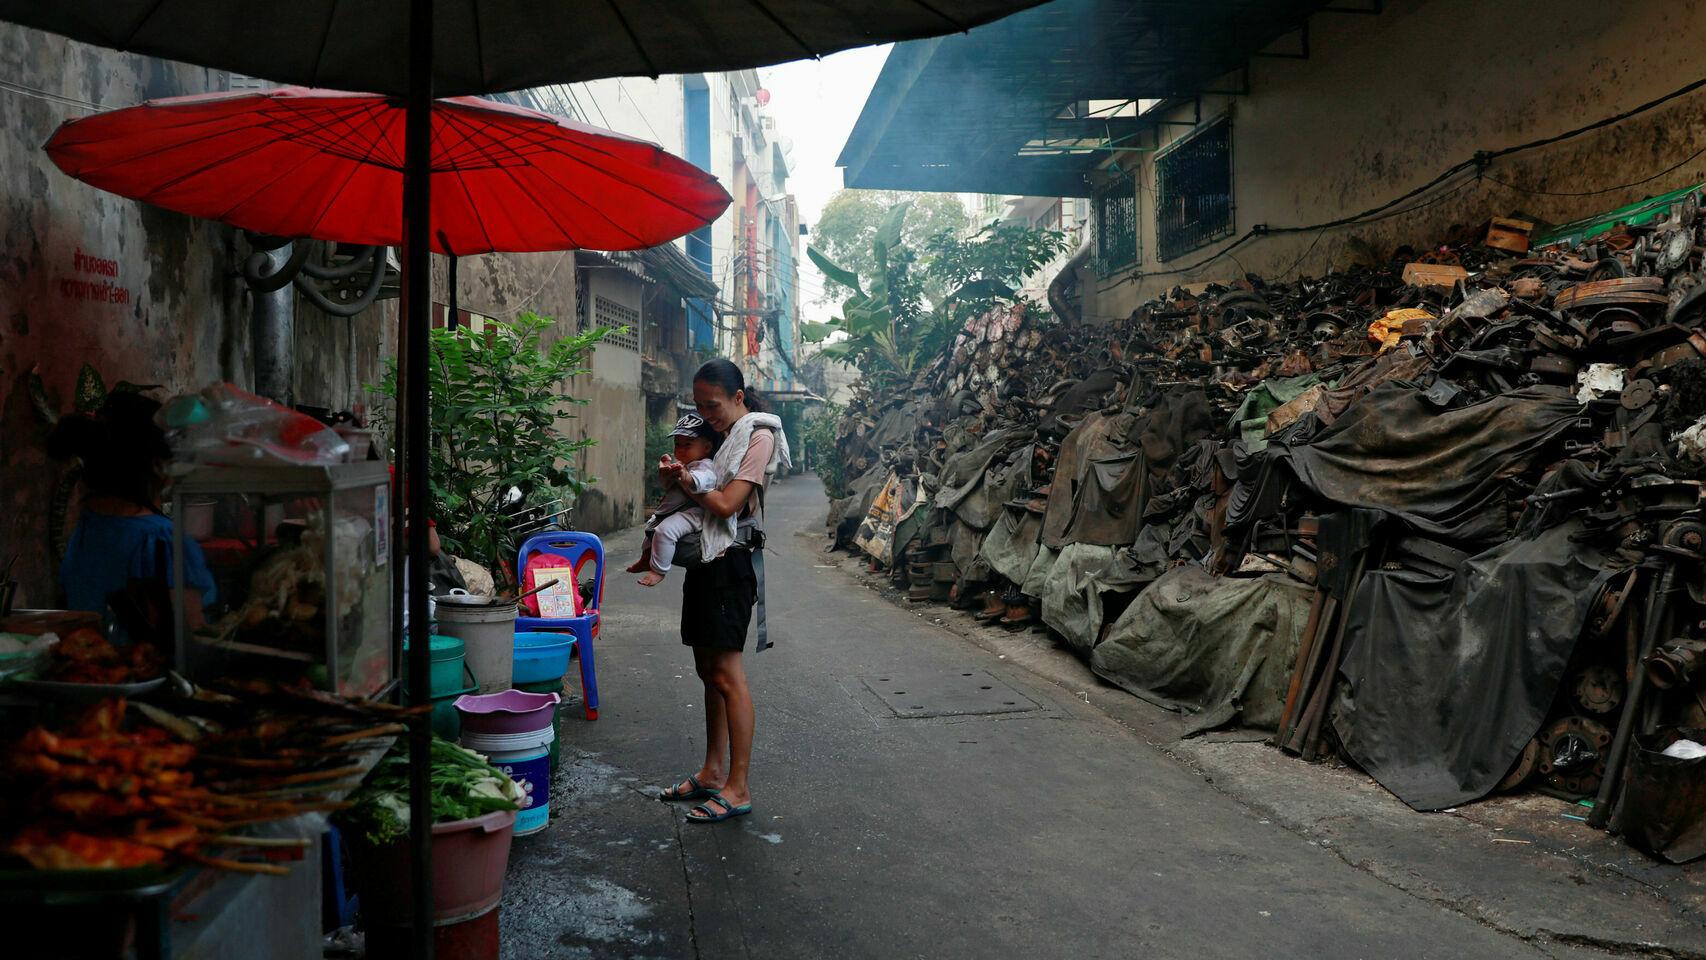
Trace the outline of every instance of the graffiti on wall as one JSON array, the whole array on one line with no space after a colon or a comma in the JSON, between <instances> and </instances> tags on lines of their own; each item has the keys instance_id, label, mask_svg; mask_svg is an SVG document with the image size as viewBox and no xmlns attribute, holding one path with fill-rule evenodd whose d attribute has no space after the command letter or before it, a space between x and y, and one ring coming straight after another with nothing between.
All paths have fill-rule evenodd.
<instances>
[{"instance_id":1,"label":"graffiti on wall","mask_svg":"<svg viewBox=\"0 0 1706 960\"><path fill-rule=\"evenodd\" d=\"M59 291L61 298L65 300L123 305L131 302L131 290L115 282L118 277L118 261L85 253L79 246L74 252L72 267L76 276L64 277L59 280Z\"/></svg>"}]
</instances>

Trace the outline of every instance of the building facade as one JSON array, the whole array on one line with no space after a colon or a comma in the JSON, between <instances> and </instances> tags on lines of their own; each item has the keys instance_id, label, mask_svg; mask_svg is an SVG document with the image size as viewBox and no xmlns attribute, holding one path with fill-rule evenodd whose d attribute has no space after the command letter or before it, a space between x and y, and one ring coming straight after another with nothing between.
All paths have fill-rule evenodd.
<instances>
[{"instance_id":1,"label":"building facade","mask_svg":"<svg viewBox=\"0 0 1706 960\"><path fill-rule=\"evenodd\" d=\"M722 218L676 242L676 247L716 285L716 295L690 298L686 305L690 349L699 356L725 356L738 362L751 382L765 390L797 390L801 227L797 203L788 190L790 143L777 129L755 71L649 78L614 78L511 94L527 105L654 142L717 176L734 200Z\"/></svg>"},{"instance_id":2,"label":"building facade","mask_svg":"<svg viewBox=\"0 0 1706 960\"><path fill-rule=\"evenodd\" d=\"M962 36L896 45L841 156L849 187L1075 196L1088 202L1094 248L1078 280L1086 320L1118 318L1170 286L1257 274L1284 279L1428 244L1504 215L1557 224L1706 180L1706 93L1693 91L1638 110L1698 79L1706 5L1637 0L1609 7L1580 0L1488 4L1465 0L1395 0L1358 4L1281 0L1258 7L1216 0L1190 5L1121 4L1110 0L1059 0ZM1507 155L1508 148L1561 138Z\"/></svg>"},{"instance_id":3,"label":"building facade","mask_svg":"<svg viewBox=\"0 0 1706 960\"><path fill-rule=\"evenodd\" d=\"M17 553L23 605L55 605L57 554L44 511L69 469L45 458L46 407L68 411L85 368L109 384L127 380L175 395L225 380L286 402L339 411L370 411L384 402L374 392L396 350L398 323L394 250L380 299L351 318L330 314L293 286L262 298L241 277L254 248L241 232L107 194L64 175L40 147L65 120L158 98L262 86L240 76L92 47L41 32L0 23L0 257L0 504L0 554ZM646 425L673 417L698 360L719 353L739 359L757 383L786 383L785 349L797 340L796 216L785 192L786 148L766 120L755 76L751 72L543 88L499 98L659 143L716 174L738 200L719 221L662 251L604 257L562 252L459 258L452 287L448 260L434 256L432 295L439 324L448 323L454 302L459 321L508 320L526 310L554 318L558 337L603 322L630 328L596 349L588 373L563 386L566 393L590 402L568 409L567 433L597 439L575 466L595 482L575 507L575 525L599 533L638 522L645 507Z\"/></svg>"}]
</instances>

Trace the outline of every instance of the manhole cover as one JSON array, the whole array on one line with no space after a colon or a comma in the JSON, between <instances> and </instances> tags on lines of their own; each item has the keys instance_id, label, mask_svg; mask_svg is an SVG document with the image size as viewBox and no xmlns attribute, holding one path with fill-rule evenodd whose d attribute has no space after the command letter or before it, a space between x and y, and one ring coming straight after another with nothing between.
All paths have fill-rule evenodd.
<instances>
[{"instance_id":1,"label":"manhole cover","mask_svg":"<svg viewBox=\"0 0 1706 960\"><path fill-rule=\"evenodd\" d=\"M860 679L899 718L922 718L1013 713L1040 709L1036 703L989 673L981 670L958 670L946 672L892 672L867 675Z\"/></svg>"}]
</instances>

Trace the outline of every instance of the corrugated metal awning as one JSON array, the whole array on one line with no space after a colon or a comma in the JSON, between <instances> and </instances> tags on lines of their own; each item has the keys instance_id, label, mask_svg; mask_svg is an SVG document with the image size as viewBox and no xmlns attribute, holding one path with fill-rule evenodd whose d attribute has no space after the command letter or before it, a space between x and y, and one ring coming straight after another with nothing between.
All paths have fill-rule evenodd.
<instances>
[{"instance_id":1,"label":"corrugated metal awning","mask_svg":"<svg viewBox=\"0 0 1706 960\"><path fill-rule=\"evenodd\" d=\"M960 35L898 44L893 48L839 159L847 187L1046 196L1090 196L1084 173L1108 156L1105 146L1129 143L1154 122L1141 116L1091 116L1084 104L1193 97L1286 34L1300 28L1323 0L1059 0Z\"/></svg>"}]
</instances>

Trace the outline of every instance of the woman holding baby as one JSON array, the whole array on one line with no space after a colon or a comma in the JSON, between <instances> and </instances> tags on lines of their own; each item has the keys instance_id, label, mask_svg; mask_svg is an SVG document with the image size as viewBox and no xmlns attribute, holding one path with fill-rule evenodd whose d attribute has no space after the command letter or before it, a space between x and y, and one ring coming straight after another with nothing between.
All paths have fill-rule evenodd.
<instances>
[{"instance_id":1,"label":"woman holding baby","mask_svg":"<svg viewBox=\"0 0 1706 960\"><path fill-rule=\"evenodd\" d=\"M693 650L696 671L704 685L707 747L703 766L683 782L659 794L664 801L699 801L686 817L690 822L713 823L748 814L753 810L748 780L754 725L754 708L741 661L758 587L750 551L738 545L748 539L743 529L762 524L762 494L770 475L788 464L787 444L777 417L760 411L737 366L720 357L701 365L692 382L696 412L721 438L706 476L703 467L670 457L660 463L659 476L666 490L682 490L700 509L701 555L711 560L685 568L681 628L683 642Z\"/></svg>"}]
</instances>

